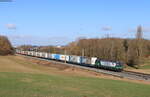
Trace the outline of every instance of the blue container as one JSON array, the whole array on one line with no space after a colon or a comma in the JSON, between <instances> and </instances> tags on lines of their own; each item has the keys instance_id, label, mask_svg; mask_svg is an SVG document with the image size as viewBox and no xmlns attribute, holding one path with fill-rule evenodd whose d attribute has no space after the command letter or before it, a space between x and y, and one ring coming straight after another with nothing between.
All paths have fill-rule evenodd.
<instances>
[{"instance_id":1,"label":"blue container","mask_svg":"<svg viewBox=\"0 0 150 97\"><path fill-rule=\"evenodd\" d=\"M60 54L55 54L54 57L54 59L59 60L60 60Z\"/></svg>"}]
</instances>

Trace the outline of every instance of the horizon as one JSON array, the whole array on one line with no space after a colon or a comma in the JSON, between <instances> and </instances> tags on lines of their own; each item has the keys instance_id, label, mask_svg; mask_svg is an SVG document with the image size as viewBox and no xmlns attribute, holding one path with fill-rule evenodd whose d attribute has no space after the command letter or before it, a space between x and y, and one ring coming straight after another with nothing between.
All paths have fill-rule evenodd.
<instances>
[{"instance_id":1,"label":"horizon","mask_svg":"<svg viewBox=\"0 0 150 97\"><path fill-rule=\"evenodd\" d=\"M65 45L75 40L80 37L91 38L104 38L108 33L110 37L129 38L135 38L136 30L137 26L141 25L143 28L143 37L146 39L150 39L150 21L149 19L150 15L149 11L150 7L149 5L150 1L145 0L141 1L132 0L132 1L127 0L125 1L121 1L117 0L113 1L107 0L104 1L100 0L81 0L83 1L78 0L74 1L64 0L46 1L48 0L39 1L31 0L33 1L25 0L20 1L18 0L14 0L11 2L0 2L0 13L1 11L0 20L0 35L4 35L7 36L14 46L25 45L23 44L36 45Z\"/></svg>"}]
</instances>

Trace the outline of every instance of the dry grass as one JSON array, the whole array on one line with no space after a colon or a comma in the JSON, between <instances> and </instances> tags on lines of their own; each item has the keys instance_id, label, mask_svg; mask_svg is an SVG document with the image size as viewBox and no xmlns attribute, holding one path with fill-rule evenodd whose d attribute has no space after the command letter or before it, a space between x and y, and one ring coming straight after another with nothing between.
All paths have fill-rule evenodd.
<instances>
[{"instance_id":1,"label":"dry grass","mask_svg":"<svg viewBox=\"0 0 150 97\"><path fill-rule=\"evenodd\" d=\"M25 60L23 60L25 59L17 56L0 56L0 71L3 72L37 72L38 70L30 67L33 67L29 65L32 65L30 64L28 64L30 63ZM36 64L31 64L34 66Z\"/></svg>"}]
</instances>

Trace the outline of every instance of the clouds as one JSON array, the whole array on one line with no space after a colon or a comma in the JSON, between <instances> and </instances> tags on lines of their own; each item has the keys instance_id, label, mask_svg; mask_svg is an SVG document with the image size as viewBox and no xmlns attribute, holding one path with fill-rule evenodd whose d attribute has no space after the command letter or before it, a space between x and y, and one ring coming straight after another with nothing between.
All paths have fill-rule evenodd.
<instances>
[{"instance_id":1,"label":"clouds","mask_svg":"<svg viewBox=\"0 0 150 97\"><path fill-rule=\"evenodd\" d=\"M112 27L108 26L104 26L100 29L104 31L108 31L112 30Z\"/></svg>"},{"instance_id":2,"label":"clouds","mask_svg":"<svg viewBox=\"0 0 150 97\"><path fill-rule=\"evenodd\" d=\"M50 36L44 36L30 35L21 35L17 34L19 35L15 34L10 34L8 35L7 35L10 40L14 46L17 46L25 44L28 45L39 45L37 46L43 45L41 46L46 45L53 45L57 46L61 45L65 45L72 41L73 40L66 36L54 36L48 37Z\"/></svg>"},{"instance_id":3,"label":"clouds","mask_svg":"<svg viewBox=\"0 0 150 97\"><path fill-rule=\"evenodd\" d=\"M5 25L7 29L14 30L17 28L15 24L10 24L12 23L8 24Z\"/></svg>"}]
</instances>

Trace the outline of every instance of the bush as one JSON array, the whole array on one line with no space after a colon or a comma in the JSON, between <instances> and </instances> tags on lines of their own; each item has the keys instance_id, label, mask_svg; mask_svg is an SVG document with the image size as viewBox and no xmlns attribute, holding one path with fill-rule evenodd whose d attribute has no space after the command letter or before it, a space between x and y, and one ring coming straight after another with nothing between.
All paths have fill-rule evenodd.
<instances>
[{"instance_id":1,"label":"bush","mask_svg":"<svg viewBox=\"0 0 150 97\"><path fill-rule=\"evenodd\" d=\"M14 54L14 50L10 42L7 37L4 36L0 36L0 55L3 55Z\"/></svg>"}]
</instances>

